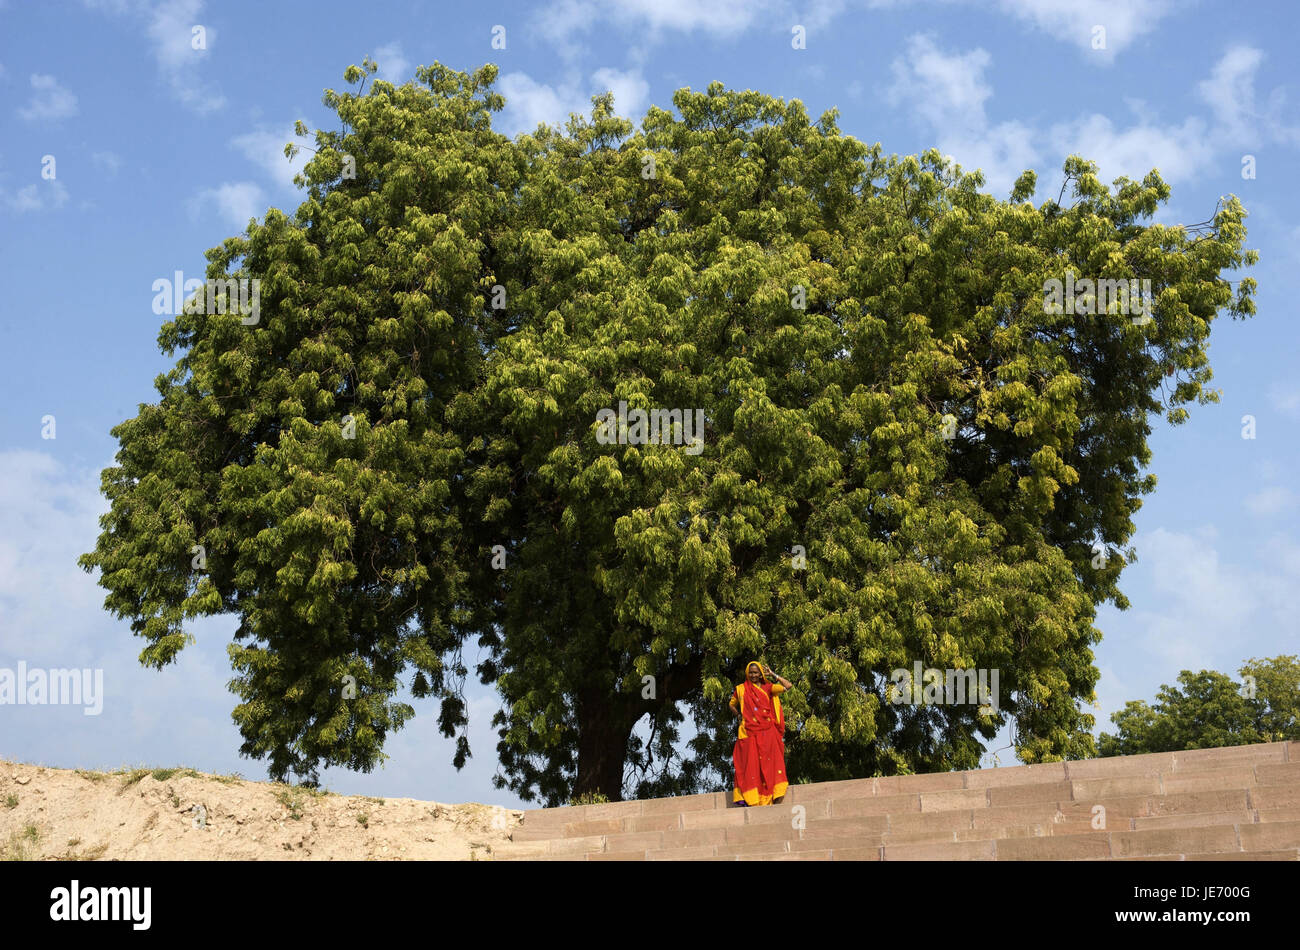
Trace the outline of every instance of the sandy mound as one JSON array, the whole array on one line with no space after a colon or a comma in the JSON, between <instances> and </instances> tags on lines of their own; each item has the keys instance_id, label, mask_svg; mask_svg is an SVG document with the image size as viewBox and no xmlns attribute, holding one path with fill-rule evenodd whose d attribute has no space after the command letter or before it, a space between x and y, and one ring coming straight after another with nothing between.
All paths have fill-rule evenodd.
<instances>
[{"instance_id":1,"label":"sandy mound","mask_svg":"<svg viewBox=\"0 0 1300 950\"><path fill-rule=\"evenodd\" d=\"M276 860L395 859L490 860L521 820L522 812L478 804L445 805L426 801L345 796L283 785L200 773L190 769L134 769L109 773L39 767L0 760L0 859L37 860Z\"/></svg>"}]
</instances>

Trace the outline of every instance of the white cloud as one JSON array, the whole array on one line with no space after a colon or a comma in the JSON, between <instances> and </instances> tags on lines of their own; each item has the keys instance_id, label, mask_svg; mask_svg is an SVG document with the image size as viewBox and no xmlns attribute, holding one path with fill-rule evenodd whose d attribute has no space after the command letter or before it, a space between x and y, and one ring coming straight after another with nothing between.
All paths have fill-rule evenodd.
<instances>
[{"instance_id":1,"label":"white cloud","mask_svg":"<svg viewBox=\"0 0 1300 950\"><path fill-rule=\"evenodd\" d=\"M82 0L84 6L93 10L100 10L119 15L127 13L143 12L147 7L147 0Z\"/></svg>"},{"instance_id":2,"label":"white cloud","mask_svg":"<svg viewBox=\"0 0 1300 950\"><path fill-rule=\"evenodd\" d=\"M1050 177L1070 154L1078 154L1097 163L1101 179L1108 183L1121 176L1139 180L1156 168L1167 183L1197 180L1217 166L1222 155L1240 147L1240 116L1254 114L1253 73L1260 60L1248 50L1233 47L1213 68L1211 79L1199 84L1200 95L1210 103L1213 119L1190 115L1179 122L1162 122L1145 101L1131 98L1124 100L1136 119L1127 126L1097 112L1054 123L1046 132L1019 121L992 122L986 112L993 90L984 77L992 62L986 50L976 48L963 53L942 51L929 36L919 35L909 38L904 51L892 64L893 84L884 92L887 100L912 114L932 133L940 150L953 156L965 169L982 168L989 191L1004 194L1023 170L1033 168ZM1273 138L1293 137L1300 144L1300 134L1278 121L1280 91L1265 116Z\"/></svg>"},{"instance_id":3,"label":"white cloud","mask_svg":"<svg viewBox=\"0 0 1300 950\"><path fill-rule=\"evenodd\" d=\"M644 110L649 91L649 84L641 75L639 71L628 71L624 72L610 68L600 68L592 76L592 82L595 86L594 92L613 91L615 110L619 115L638 119Z\"/></svg>"},{"instance_id":4,"label":"white cloud","mask_svg":"<svg viewBox=\"0 0 1300 950\"><path fill-rule=\"evenodd\" d=\"M1205 122L1197 117L1189 117L1177 126L1163 126L1145 123L1120 129L1105 115L1091 114L1066 123L1054 125L1046 137L1050 150L1047 160L1057 169L1066 156L1077 153L1097 163L1101 180L1107 183L1122 175L1138 181L1155 167L1167 183L1194 179L1211 168L1216 150Z\"/></svg>"},{"instance_id":5,"label":"white cloud","mask_svg":"<svg viewBox=\"0 0 1300 950\"><path fill-rule=\"evenodd\" d=\"M1245 500L1245 505L1252 513L1262 516L1271 516L1287 511L1295 507L1297 500L1296 493L1283 486L1270 486L1248 496Z\"/></svg>"},{"instance_id":6,"label":"white cloud","mask_svg":"<svg viewBox=\"0 0 1300 950\"><path fill-rule=\"evenodd\" d=\"M186 649L177 663L161 673L141 667L136 659L144 642L132 636L128 623L103 610L105 591L75 563L79 555L94 548L99 531L98 518L108 505L99 493L99 470L68 467L46 452L11 450L0 453L5 478L0 481L0 666L11 667L19 660L34 668L86 668L103 670L102 712L88 717L80 706L3 706L2 752L6 757L69 767L115 767L147 761L158 764L184 761L197 767L223 771L249 768L238 760L238 737L228 715L233 704L225 683L231 678L223 648L234 625L230 618L205 619L193 625L199 642ZM60 426L59 439L75 438L76 431Z\"/></svg>"},{"instance_id":7,"label":"white cloud","mask_svg":"<svg viewBox=\"0 0 1300 950\"><path fill-rule=\"evenodd\" d=\"M175 96L183 103L201 114L220 109L226 101L212 85L203 83L198 76L198 67L207 57L217 37L217 31L200 20L204 0L163 0L150 13L146 31L157 63ZM193 49L193 28L203 26L205 49Z\"/></svg>"},{"instance_id":8,"label":"white cloud","mask_svg":"<svg viewBox=\"0 0 1300 950\"><path fill-rule=\"evenodd\" d=\"M986 11L986 0L931 0L929 4L914 0L807 0L797 3L769 0L624 0L616 4L593 0L558 0L539 11L532 25L567 59L572 60L580 49L574 37L591 33L602 22L657 42L667 33L699 33L722 39L733 38L751 30L788 32L794 24L803 25L812 34L827 27L848 10L962 5ZM1161 22L1189 0L998 0L997 8L1003 13L1086 52L1094 63L1107 64L1141 37L1155 31ZM1093 27L1105 27L1105 49L1093 50Z\"/></svg>"},{"instance_id":9,"label":"white cloud","mask_svg":"<svg viewBox=\"0 0 1300 950\"><path fill-rule=\"evenodd\" d=\"M905 50L892 64L894 82L885 92L887 100L917 116L936 136L936 145L970 172L979 167L984 173L987 188L996 193L1007 193L1024 169L1032 167L1038 154L1032 130L1019 122L1005 122L990 126L984 105L993 92L983 76L992 59L983 48L956 54L944 53L928 35L914 35L908 39Z\"/></svg>"},{"instance_id":10,"label":"white cloud","mask_svg":"<svg viewBox=\"0 0 1300 950\"><path fill-rule=\"evenodd\" d=\"M618 4L603 3L598 0L561 0L539 12L535 23L546 37L554 41L567 41L573 34L589 32L601 20L611 21L628 31L647 31L658 34L668 30L687 33L698 31L718 35L736 35L747 30L760 18L767 19L780 5L769 0L714 0L702 3L697 0L626 0Z\"/></svg>"},{"instance_id":11,"label":"white cloud","mask_svg":"<svg viewBox=\"0 0 1300 950\"><path fill-rule=\"evenodd\" d=\"M31 211L40 211L52 208L60 208L67 202L69 197L66 187L57 179L30 184L10 194L0 189L0 201L16 214Z\"/></svg>"},{"instance_id":12,"label":"white cloud","mask_svg":"<svg viewBox=\"0 0 1300 950\"><path fill-rule=\"evenodd\" d=\"M510 135L534 131L540 122L563 127L571 113L590 115L592 95L610 91L614 92L616 112L635 121L640 119L650 88L639 72L602 68L593 73L585 88L575 76L556 86L539 83L523 72L508 73L500 79L498 86L507 103L498 128Z\"/></svg>"},{"instance_id":13,"label":"white cloud","mask_svg":"<svg viewBox=\"0 0 1300 950\"><path fill-rule=\"evenodd\" d=\"M205 0L162 0L152 5L146 0L81 0L88 9L115 15L136 17L145 20L145 33L160 73L175 98L201 115L223 108L225 99L213 84L203 82L198 74L199 66L205 62L217 38L217 32L210 22L203 22L202 15ZM203 27L203 48L195 49L194 27Z\"/></svg>"},{"instance_id":14,"label":"white cloud","mask_svg":"<svg viewBox=\"0 0 1300 950\"><path fill-rule=\"evenodd\" d=\"M1281 478L1284 471L1282 466L1271 460L1266 459L1257 463L1257 470L1261 478L1268 481L1274 481Z\"/></svg>"},{"instance_id":15,"label":"white cloud","mask_svg":"<svg viewBox=\"0 0 1300 950\"><path fill-rule=\"evenodd\" d=\"M252 132L239 135L232 140L232 144L247 158L262 168L279 189L286 191L297 191L293 181L294 176L301 172L311 153L305 150L300 151L292 160L285 157L284 150L286 144L299 144L313 140L297 137L292 122L277 129L260 128Z\"/></svg>"},{"instance_id":16,"label":"white cloud","mask_svg":"<svg viewBox=\"0 0 1300 950\"><path fill-rule=\"evenodd\" d=\"M192 210L196 213L209 204L214 205L226 223L242 231L248 224L250 218L260 219L267 209L267 201L261 188L253 182L232 182L201 191L192 206Z\"/></svg>"},{"instance_id":17,"label":"white cloud","mask_svg":"<svg viewBox=\"0 0 1300 950\"><path fill-rule=\"evenodd\" d=\"M576 34L586 33L592 29L599 10L590 0L558 0L535 12L532 27L566 59L572 59L580 49L573 39Z\"/></svg>"},{"instance_id":18,"label":"white cloud","mask_svg":"<svg viewBox=\"0 0 1300 950\"><path fill-rule=\"evenodd\" d=\"M1289 382L1287 383L1275 383L1269 388L1270 400L1275 410L1288 415L1300 416L1300 386L1295 383ZM1300 237L1297 233L1294 237Z\"/></svg>"},{"instance_id":19,"label":"white cloud","mask_svg":"<svg viewBox=\"0 0 1300 950\"><path fill-rule=\"evenodd\" d=\"M803 26L814 43L816 33L826 27L850 5L844 0L810 0L797 4L776 0L625 0L619 3L609 3L604 0L558 0L538 11L530 25L567 61L573 61L584 48L576 38L592 33L600 26L613 27L645 44L657 44L669 34L701 34L721 40L733 39L751 30L776 31L788 37L794 24ZM867 0L866 6L872 8L895 5L891 0Z\"/></svg>"},{"instance_id":20,"label":"white cloud","mask_svg":"<svg viewBox=\"0 0 1300 950\"><path fill-rule=\"evenodd\" d=\"M714 0L704 3L693 0L626 0L612 8L611 13L623 23L634 26L646 26L653 30L672 30L684 32L699 30L719 34L738 33L748 28L755 20L768 14L777 4L752 0Z\"/></svg>"},{"instance_id":21,"label":"white cloud","mask_svg":"<svg viewBox=\"0 0 1300 950\"><path fill-rule=\"evenodd\" d=\"M1245 46L1234 46L1217 62L1209 78L1198 83L1197 90L1201 98L1210 105L1215 116L1220 122L1231 130L1238 133L1242 132L1242 120L1255 113L1254 76L1263 58L1263 51Z\"/></svg>"},{"instance_id":22,"label":"white cloud","mask_svg":"<svg viewBox=\"0 0 1300 950\"><path fill-rule=\"evenodd\" d=\"M215 38L215 33L204 24L199 24L198 18L203 6L202 0L165 0L154 8L146 31L153 45L153 52L158 65L167 71L179 71L187 68L197 59L207 56L208 49L194 49L192 29L197 25L203 25L206 34L205 43Z\"/></svg>"},{"instance_id":23,"label":"white cloud","mask_svg":"<svg viewBox=\"0 0 1300 950\"><path fill-rule=\"evenodd\" d=\"M71 472L50 454L20 449L0 452L0 464L7 475L0 482L0 616L0 628L5 654L35 651L68 633L67 618L71 614L89 615L103 602L93 583L75 564L76 556L92 547L97 516L105 509L98 496L99 479L96 472ZM69 419L59 414L59 440L62 444Z\"/></svg>"},{"instance_id":24,"label":"white cloud","mask_svg":"<svg viewBox=\"0 0 1300 950\"><path fill-rule=\"evenodd\" d=\"M107 502L99 493L100 471L67 466L45 451L7 450L0 457L0 613L0 666L12 668L21 660L31 668L103 669L102 714L88 717L79 706L34 705L0 707L0 754L9 759L61 767L116 768L126 765L185 765L209 772L241 772L254 780L266 779L266 764L239 756L241 737L229 714L237 701L226 687L233 674L225 650L238 621L230 616L200 618L185 625L197 640L162 672L142 667L136 658L146 642L132 635L128 620L116 618L102 607L106 591L75 563L79 555L94 548ZM466 687L475 755L461 773L448 768L455 744L438 733L436 702L398 695L417 709L417 718L388 740L389 763L368 775L323 768L331 787L360 794L411 797L449 802L472 800L520 806L513 794L492 789L497 737L490 718L501 707L497 694L472 682ZM76 434L60 414L59 444ZM39 441L35 422L29 432Z\"/></svg>"},{"instance_id":25,"label":"white cloud","mask_svg":"<svg viewBox=\"0 0 1300 950\"><path fill-rule=\"evenodd\" d=\"M1093 56L1100 62L1109 63L1121 52L1141 37L1154 31L1162 20L1171 14L1180 5L1171 0L998 0L1001 10L1068 44L1073 45ZM1104 27L1105 49L1093 49L1093 31L1096 26Z\"/></svg>"},{"instance_id":26,"label":"white cloud","mask_svg":"<svg viewBox=\"0 0 1300 950\"><path fill-rule=\"evenodd\" d=\"M980 133L941 136L939 146L944 153L953 157L966 173L978 169L983 171L986 190L999 195L1009 194L1017 178L1027 169L1034 168L1039 155L1034 130L1019 122L1002 122Z\"/></svg>"},{"instance_id":27,"label":"white cloud","mask_svg":"<svg viewBox=\"0 0 1300 950\"><path fill-rule=\"evenodd\" d=\"M92 153L91 158L93 163L97 166L102 168L111 176L115 176L122 166L122 159L114 152L105 150Z\"/></svg>"},{"instance_id":28,"label":"white cloud","mask_svg":"<svg viewBox=\"0 0 1300 950\"><path fill-rule=\"evenodd\" d=\"M1197 93L1210 107L1220 127L1220 134L1233 140L1234 144L1241 146L1257 145L1271 140L1300 145L1300 127L1288 125L1281 116L1285 93L1278 87L1269 97L1268 104L1261 110L1256 100L1255 80L1257 72L1265 57L1260 49L1242 45L1236 45L1229 48L1213 67L1210 77L1197 84Z\"/></svg>"},{"instance_id":29,"label":"white cloud","mask_svg":"<svg viewBox=\"0 0 1300 950\"><path fill-rule=\"evenodd\" d=\"M1300 263L1300 225L1290 227L1287 233L1286 239L1282 242L1281 255L1297 263Z\"/></svg>"},{"instance_id":30,"label":"white cloud","mask_svg":"<svg viewBox=\"0 0 1300 950\"><path fill-rule=\"evenodd\" d=\"M18 110L18 115L26 121L45 120L55 120L69 117L78 113L77 97L70 91L61 86L53 75L32 74L29 80L34 93L28 105Z\"/></svg>"},{"instance_id":31,"label":"white cloud","mask_svg":"<svg viewBox=\"0 0 1300 950\"><path fill-rule=\"evenodd\" d=\"M573 112L584 113L588 106L587 101L577 94L574 86L564 85L559 90L549 85L538 83L525 73L515 72L501 76L498 86L506 101L500 124L501 129L509 134L533 131L540 123L561 124Z\"/></svg>"},{"instance_id":32,"label":"white cloud","mask_svg":"<svg viewBox=\"0 0 1300 950\"><path fill-rule=\"evenodd\" d=\"M893 61L894 83L886 93L892 105L902 104L934 128L966 133L982 130L987 125L984 104L993 92L982 76L992 59L981 47L964 54L948 55L939 50L930 36L914 35L908 39L905 53Z\"/></svg>"},{"instance_id":33,"label":"white cloud","mask_svg":"<svg viewBox=\"0 0 1300 950\"><path fill-rule=\"evenodd\" d=\"M378 67L377 77L393 84L400 85L413 77L409 74L410 62L403 54L401 44L396 41L376 49L372 57Z\"/></svg>"},{"instance_id":34,"label":"white cloud","mask_svg":"<svg viewBox=\"0 0 1300 950\"><path fill-rule=\"evenodd\" d=\"M1207 669L1233 670L1242 659L1295 641L1298 632L1293 606L1293 593L1300 580L1300 548L1281 536L1254 548L1258 555L1248 566L1222 560L1211 532L1188 533L1157 529L1140 541L1140 559L1131 570L1144 582L1145 604L1130 611L1131 620L1115 624L1134 631L1141 651L1162 659L1157 669Z\"/></svg>"}]
</instances>

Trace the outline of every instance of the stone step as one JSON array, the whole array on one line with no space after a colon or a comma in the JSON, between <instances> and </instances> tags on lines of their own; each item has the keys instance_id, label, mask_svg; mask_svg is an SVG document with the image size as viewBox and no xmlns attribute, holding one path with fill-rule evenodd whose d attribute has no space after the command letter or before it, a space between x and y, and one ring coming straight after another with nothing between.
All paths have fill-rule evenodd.
<instances>
[{"instance_id":1,"label":"stone step","mask_svg":"<svg viewBox=\"0 0 1300 950\"><path fill-rule=\"evenodd\" d=\"M684 847L661 850L652 850L647 852L646 859L651 861L660 860L696 860L716 857L716 845L704 845L702 846Z\"/></svg>"},{"instance_id":2,"label":"stone step","mask_svg":"<svg viewBox=\"0 0 1300 950\"><path fill-rule=\"evenodd\" d=\"M799 819L807 827L853 820L875 826L880 831L903 831L915 827L948 829L990 827L1012 828L1020 824L1091 819L1094 805L1106 807L1108 820L1123 818L1137 819L1248 810L1248 789L1214 789L1210 791L1081 800L1033 800L1048 794L1072 791L1074 786L1047 785L992 787L987 794L1015 800L1023 788L1033 792L1027 801L1012 805L979 804L984 791L962 792L959 798L945 792L914 796L884 796L878 799L851 799L845 802L819 801L797 806L785 805L747 809L703 810L616 819L588 820L563 824L552 821L535 826L527 819L514 835L516 842L619 836L626 834L724 829L770 825L794 826ZM1279 786L1256 790L1254 796L1268 805L1286 805L1294 799L1300 809L1300 798ZM697 835L677 838L682 845L703 843ZM1130 784L1120 784L1118 791L1132 790Z\"/></svg>"},{"instance_id":3,"label":"stone step","mask_svg":"<svg viewBox=\"0 0 1300 950\"><path fill-rule=\"evenodd\" d=\"M1256 852L1222 853L1194 854L1185 854L1181 856L1182 860L1189 861L1197 860L1218 861L1249 861L1266 860L1295 861L1300 860L1300 849Z\"/></svg>"},{"instance_id":4,"label":"stone step","mask_svg":"<svg viewBox=\"0 0 1300 950\"><path fill-rule=\"evenodd\" d=\"M1152 753L1150 754L1071 761L1065 763L1069 781L1076 781L1156 775L1172 771L1174 764L1174 753Z\"/></svg>"},{"instance_id":5,"label":"stone step","mask_svg":"<svg viewBox=\"0 0 1300 950\"><path fill-rule=\"evenodd\" d=\"M1169 773L1162 776L1163 791L1168 794L1218 790L1232 790L1256 787L1254 768L1238 767Z\"/></svg>"},{"instance_id":6,"label":"stone step","mask_svg":"<svg viewBox=\"0 0 1300 950\"><path fill-rule=\"evenodd\" d=\"M994 842L998 860L1084 860L1108 858L1115 856L1112 850L1110 832L1093 832L1089 834L1054 834L1043 837L1008 838Z\"/></svg>"},{"instance_id":7,"label":"stone step","mask_svg":"<svg viewBox=\"0 0 1300 950\"><path fill-rule=\"evenodd\" d=\"M1256 814L1251 810L1222 812L1210 812L1198 814L1177 814L1146 818L1134 819L1134 831L1159 830L1173 828L1187 828L1214 825L1254 824L1256 820Z\"/></svg>"},{"instance_id":8,"label":"stone step","mask_svg":"<svg viewBox=\"0 0 1300 950\"><path fill-rule=\"evenodd\" d=\"M1264 823L1284 821L1300 821L1300 807L1291 807L1275 809L1257 809L1256 813L1259 823Z\"/></svg>"},{"instance_id":9,"label":"stone step","mask_svg":"<svg viewBox=\"0 0 1300 950\"><path fill-rule=\"evenodd\" d=\"M833 842L829 839L811 839L790 841L759 841L743 843L730 843L717 846L717 855L722 856L732 855L737 856L786 852L829 852L833 845L840 845L839 841ZM880 838L874 837L844 839L843 847L872 848L880 848Z\"/></svg>"},{"instance_id":10,"label":"stone step","mask_svg":"<svg viewBox=\"0 0 1300 950\"><path fill-rule=\"evenodd\" d=\"M733 813L725 827L656 832L620 831L617 822L606 827L612 834L516 842L517 849L531 844L523 853L537 855L693 848L711 845L824 838L876 836L884 843L914 843L1083 834L1098 830L1131 831L1224 824L1254 824L1258 814L1245 806L1248 798L1244 791L1219 791L1147 799L1143 808L1110 801L1101 804L1107 809L1105 829L1095 829L1093 812L1070 808L1071 803L1035 803L978 810L867 816L844 819L814 817L801 828L794 828L791 817L774 809L756 809ZM1271 822L1300 820L1300 809L1265 812ZM603 827L590 823L566 826L570 832Z\"/></svg>"},{"instance_id":11,"label":"stone step","mask_svg":"<svg viewBox=\"0 0 1300 950\"><path fill-rule=\"evenodd\" d=\"M992 840L967 842L941 842L906 844L894 844L883 847L883 861L991 861L995 859L994 844Z\"/></svg>"},{"instance_id":12,"label":"stone step","mask_svg":"<svg viewBox=\"0 0 1300 950\"><path fill-rule=\"evenodd\" d=\"M1152 829L1124 832L1114 832L1110 836L1113 855L1117 857L1204 853L1236 852L1241 850L1236 825L1229 823L1196 827Z\"/></svg>"},{"instance_id":13,"label":"stone step","mask_svg":"<svg viewBox=\"0 0 1300 950\"><path fill-rule=\"evenodd\" d=\"M1261 786L1279 786L1300 787L1300 761L1280 764L1272 763L1255 765L1256 783Z\"/></svg>"},{"instance_id":14,"label":"stone step","mask_svg":"<svg viewBox=\"0 0 1300 950\"><path fill-rule=\"evenodd\" d=\"M1210 748L1171 753L1174 759L1174 771L1217 770L1242 766L1253 766L1261 764L1274 764L1292 761L1288 757L1288 744L1295 747L1296 743L1277 742L1231 747Z\"/></svg>"},{"instance_id":15,"label":"stone step","mask_svg":"<svg viewBox=\"0 0 1300 950\"><path fill-rule=\"evenodd\" d=\"M1300 743L1282 743L949 773L887 777L791 786L784 802L765 808L732 808L727 793L527 811L510 844L493 854L501 860L1190 860L1206 856L1258 856L1270 860L1295 860L1300 848Z\"/></svg>"},{"instance_id":16,"label":"stone step","mask_svg":"<svg viewBox=\"0 0 1300 950\"><path fill-rule=\"evenodd\" d=\"M1250 790L1251 802L1258 811L1270 811L1300 808L1300 785L1293 786L1259 786Z\"/></svg>"},{"instance_id":17,"label":"stone step","mask_svg":"<svg viewBox=\"0 0 1300 950\"><path fill-rule=\"evenodd\" d=\"M971 829L964 832L918 831L905 835L845 835L807 838L746 837L761 828L732 829L732 837L722 843L674 848L654 847L655 842L634 834L606 839L607 849L538 853L534 844L517 852L507 847L496 855L497 860L694 860L711 857L747 859L755 857L806 853L811 856L798 859L828 859L832 852L851 851L853 860L916 860L1086 860L1110 858L1144 858L1261 853L1271 860L1293 860L1300 856L1300 821L1278 822L1270 826L1228 819L1238 816L1222 816L1222 822L1170 828L1149 826L1129 831L1100 831L1061 835L1059 826L1049 826L1051 834L994 834L992 829Z\"/></svg>"},{"instance_id":18,"label":"stone step","mask_svg":"<svg viewBox=\"0 0 1300 950\"><path fill-rule=\"evenodd\" d=\"M832 853L830 849L817 851L785 852L775 852L767 854L758 853L745 855L738 855L737 860L805 861L832 861Z\"/></svg>"},{"instance_id":19,"label":"stone step","mask_svg":"<svg viewBox=\"0 0 1300 950\"><path fill-rule=\"evenodd\" d=\"M1300 821L1272 821L1238 826L1238 830L1242 851L1264 851L1300 848Z\"/></svg>"}]
</instances>

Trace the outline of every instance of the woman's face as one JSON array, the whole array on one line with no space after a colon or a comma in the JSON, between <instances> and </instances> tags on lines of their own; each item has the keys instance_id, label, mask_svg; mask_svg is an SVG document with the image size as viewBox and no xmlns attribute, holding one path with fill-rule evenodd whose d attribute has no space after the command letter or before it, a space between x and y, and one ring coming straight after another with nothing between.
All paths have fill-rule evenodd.
<instances>
[{"instance_id":1,"label":"woman's face","mask_svg":"<svg viewBox=\"0 0 1300 950\"><path fill-rule=\"evenodd\" d=\"M747 677L750 682L757 684L762 681L762 676L759 667L755 664L751 664L748 668L747 673Z\"/></svg>"}]
</instances>

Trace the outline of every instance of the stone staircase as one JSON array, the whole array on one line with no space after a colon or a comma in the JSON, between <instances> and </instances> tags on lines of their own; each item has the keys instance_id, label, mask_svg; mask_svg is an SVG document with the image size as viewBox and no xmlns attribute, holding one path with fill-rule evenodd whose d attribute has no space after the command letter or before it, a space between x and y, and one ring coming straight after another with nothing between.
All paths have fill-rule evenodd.
<instances>
[{"instance_id":1,"label":"stone staircase","mask_svg":"<svg viewBox=\"0 0 1300 950\"><path fill-rule=\"evenodd\" d=\"M945 773L793 785L782 804L756 808L730 807L730 792L528 811L497 860L1300 860L1300 741Z\"/></svg>"}]
</instances>

